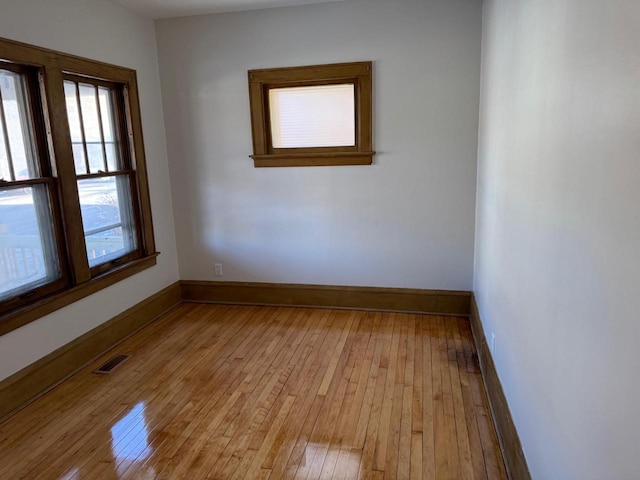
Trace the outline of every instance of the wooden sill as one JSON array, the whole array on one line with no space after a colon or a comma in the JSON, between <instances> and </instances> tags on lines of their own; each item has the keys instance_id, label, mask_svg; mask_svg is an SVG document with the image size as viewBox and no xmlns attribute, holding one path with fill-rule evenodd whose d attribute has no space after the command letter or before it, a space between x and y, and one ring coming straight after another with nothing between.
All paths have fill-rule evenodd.
<instances>
[{"instance_id":1,"label":"wooden sill","mask_svg":"<svg viewBox=\"0 0 640 480\"><path fill-rule=\"evenodd\" d=\"M0 317L0 335L7 333L77 301L101 290L157 264L157 257L160 253L155 253L146 257L134 260L111 270L84 283L37 301Z\"/></svg>"},{"instance_id":2,"label":"wooden sill","mask_svg":"<svg viewBox=\"0 0 640 480\"><path fill-rule=\"evenodd\" d=\"M309 153L252 155L255 167L289 167L312 166L334 166L357 165L371 165L376 152L333 152L329 153Z\"/></svg>"}]
</instances>

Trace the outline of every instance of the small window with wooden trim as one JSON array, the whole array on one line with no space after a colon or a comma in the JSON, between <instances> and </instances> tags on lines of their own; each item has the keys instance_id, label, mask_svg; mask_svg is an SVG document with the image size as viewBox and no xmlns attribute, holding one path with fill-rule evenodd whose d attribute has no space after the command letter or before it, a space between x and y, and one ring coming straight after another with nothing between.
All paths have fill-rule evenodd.
<instances>
[{"instance_id":1,"label":"small window with wooden trim","mask_svg":"<svg viewBox=\"0 0 640 480\"><path fill-rule=\"evenodd\" d=\"M352 63L253 70L249 71L249 90L254 153L251 157L257 167L352 165L370 165L374 155L372 137L372 62L357 62Z\"/></svg>"},{"instance_id":2,"label":"small window with wooden trim","mask_svg":"<svg viewBox=\"0 0 640 480\"><path fill-rule=\"evenodd\" d=\"M7 40L0 39L0 334L17 327L155 264L156 253L152 226L135 71Z\"/></svg>"}]
</instances>

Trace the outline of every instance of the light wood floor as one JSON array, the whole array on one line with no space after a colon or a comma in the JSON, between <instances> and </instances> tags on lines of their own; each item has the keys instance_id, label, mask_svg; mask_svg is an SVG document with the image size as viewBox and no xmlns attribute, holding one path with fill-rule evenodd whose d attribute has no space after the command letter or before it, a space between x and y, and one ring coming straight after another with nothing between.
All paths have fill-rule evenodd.
<instances>
[{"instance_id":1,"label":"light wood floor","mask_svg":"<svg viewBox=\"0 0 640 480\"><path fill-rule=\"evenodd\" d=\"M277 479L284 478L317 479L506 479L486 401L466 319L403 314L265 307L245 307L184 304L165 316L0 426L0 479ZM90 373L117 352L133 355L109 376Z\"/></svg>"}]
</instances>

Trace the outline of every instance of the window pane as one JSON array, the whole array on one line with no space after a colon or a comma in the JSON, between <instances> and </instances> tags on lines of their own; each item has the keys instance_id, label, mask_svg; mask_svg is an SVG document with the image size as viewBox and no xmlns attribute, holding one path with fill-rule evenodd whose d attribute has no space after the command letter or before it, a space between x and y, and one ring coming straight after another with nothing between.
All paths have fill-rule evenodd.
<instances>
[{"instance_id":1,"label":"window pane","mask_svg":"<svg viewBox=\"0 0 640 480\"><path fill-rule=\"evenodd\" d=\"M355 146L355 96L353 83L337 85L269 89L269 100L272 142L273 148L299 148L345 146Z\"/></svg>"},{"instance_id":2,"label":"window pane","mask_svg":"<svg viewBox=\"0 0 640 480\"><path fill-rule=\"evenodd\" d=\"M65 86L66 102L73 147L74 160L77 175L119 171L123 169L122 160L118 143L119 137L115 121L116 116L114 110L113 91L107 87L65 80Z\"/></svg>"},{"instance_id":3,"label":"window pane","mask_svg":"<svg viewBox=\"0 0 640 480\"><path fill-rule=\"evenodd\" d=\"M80 84L79 89L81 105L81 111L83 123L89 163L90 173L98 173L101 171L106 171L105 161L105 157L103 152L102 137L98 108L98 101L96 93L96 87L92 85Z\"/></svg>"},{"instance_id":4,"label":"window pane","mask_svg":"<svg viewBox=\"0 0 640 480\"><path fill-rule=\"evenodd\" d=\"M0 95L2 99L2 115L0 115L0 171L0 177L8 181L35 178L39 176L34 150L31 128L29 122L30 115L25 95L26 90L23 75L7 70L0 70Z\"/></svg>"},{"instance_id":5,"label":"window pane","mask_svg":"<svg viewBox=\"0 0 640 480\"><path fill-rule=\"evenodd\" d=\"M120 151L117 144L118 140L117 132L114 121L113 100L112 91L104 87L99 87L99 98L102 121L107 162L109 171L116 171L122 169L122 162L120 156Z\"/></svg>"},{"instance_id":6,"label":"window pane","mask_svg":"<svg viewBox=\"0 0 640 480\"><path fill-rule=\"evenodd\" d=\"M135 225L132 208L132 201L130 191L128 174L108 177L78 180L78 185L88 258L91 267L107 262L133 251L137 248L136 241Z\"/></svg>"},{"instance_id":7,"label":"window pane","mask_svg":"<svg viewBox=\"0 0 640 480\"><path fill-rule=\"evenodd\" d=\"M85 157L82 131L78 106L78 99L75 82L65 81L64 86L66 101L67 112L72 143L75 168L76 173L80 175L88 173L85 162Z\"/></svg>"},{"instance_id":8,"label":"window pane","mask_svg":"<svg viewBox=\"0 0 640 480\"><path fill-rule=\"evenodd\" d=\"M23 293L50 282L60 277L59 266L55 246L51 212L49 208L49 196L45 184L20 188L0 189L0 299L5 299Z\"/></svg>"},{"instance_id":9,"label":"window pane","mask_svg":"<svg viewBox=\"0 0 640 480\"><path fill-rule=\"evenodd\" d=\"M5 140L4 129L5 127L4 120L0 115L0 179L8 181L12 180L12 171L10 168L7 148ZM0 78L0 82L2 82L1 76Z\"/></svg>"}]
</instances>

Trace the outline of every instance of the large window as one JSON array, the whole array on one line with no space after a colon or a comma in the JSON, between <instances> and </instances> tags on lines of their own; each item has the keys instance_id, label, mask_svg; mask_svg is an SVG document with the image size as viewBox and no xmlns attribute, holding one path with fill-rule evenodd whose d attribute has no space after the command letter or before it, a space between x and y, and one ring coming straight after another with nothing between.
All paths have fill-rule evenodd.
<instances>
[{"instance_id":1,"label":"large window","mask_svg":"<svg viewBox=\"0 0 640 480\"><path fill-rule=\"evenodd\" d=\"M66 75L64 85L67 111L73 151L73 155L89 266L93 268L118 258L135 254L138 242L131 190L131 183L134 178L125 146L122 142L124 127L118 119L123 119L120 107L124 104L118 84L109 84L101 81L76 78Z\"/></svg>"},{"instance_id":2,"label":"large window","mask_svg":"<svg viewBox=\"0 0 640 480\"><path fill-rule=\"evenodd\" d=\"M0 334L87 295L154 264L156 256L149 203L135 71L0 39Z\"/></svg>"},{"instance_id":3,"label":"large window","mask_svg":"<svg viewBox=\"0 0 640 480\"><path fill-rule=\"evenodd\" d=\"M249 71L250 102L254 150L253 156L255 167L345 165L371 165L374 153L372 147L372 62L358 62L354 63L255 70Z\"/></svg>"}]
</instances>

